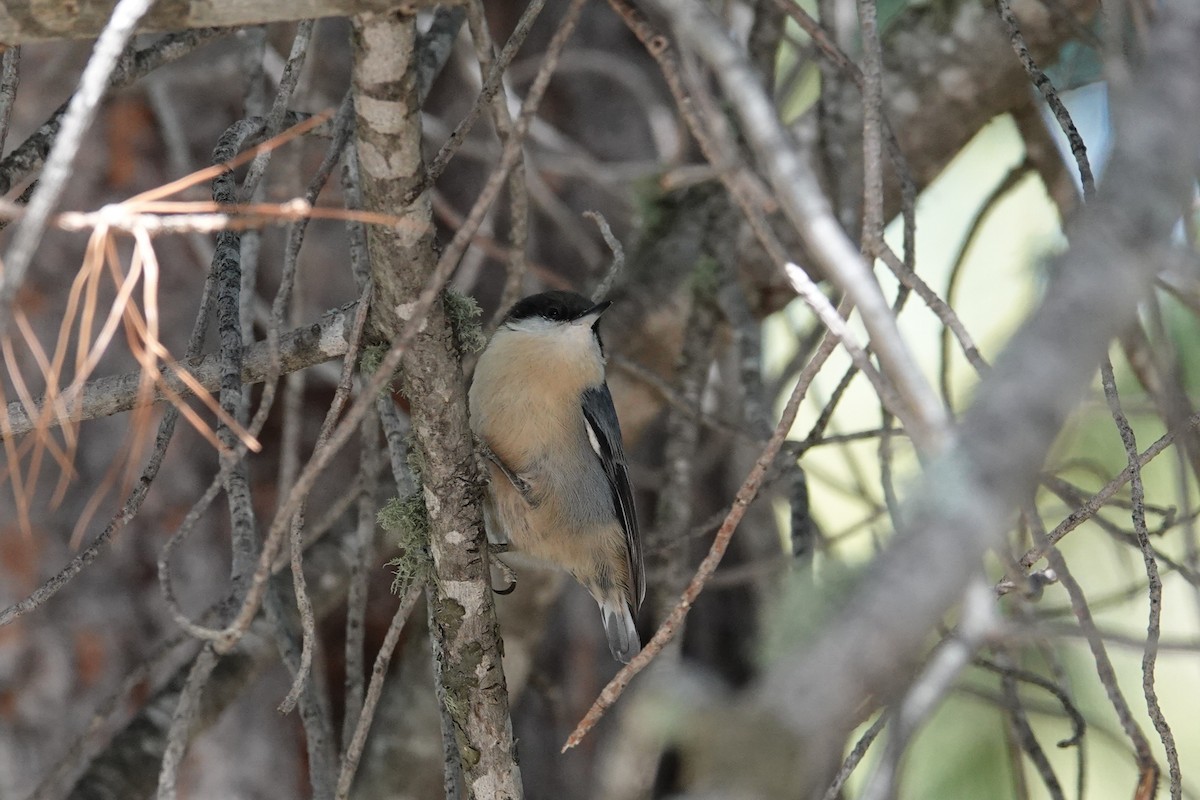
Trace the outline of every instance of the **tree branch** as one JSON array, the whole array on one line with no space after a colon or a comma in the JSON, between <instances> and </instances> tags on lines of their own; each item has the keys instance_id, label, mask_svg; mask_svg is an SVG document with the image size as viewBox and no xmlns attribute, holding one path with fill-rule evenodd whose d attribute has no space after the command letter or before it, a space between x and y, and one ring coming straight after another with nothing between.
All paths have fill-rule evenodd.
<instances>
[{"instance_id":1,"label":"tree branch","mask_svg":"<svg viewBox=\"0 0 1200 800\"><path fill-rule=\"evenodd\" d=\"M162 32L201 27L231 27L385 11L400 6L411 12L436 5L436 0L185 0L185 2L157 3L136 28L137 33ZM117 0L79 0L71 3L6 2L0 9L0 43L9 46L22 43L63 39L85 39L97 36L114 8Z\"/></svg>"},{"instance_id":2,"label":"tree branch","mask_svg":"<svg viewBox=\"0 0 1200 800\"><path fill-rule=\"evenodd\" d=\"M279 343L280 375L310 367L345 354L349 345L357 302L324 313L318 322L289 331L281 336ZM52 427L108 416L144 406L138 391L141 372L96 379L75 390L69 390L58 395L57 402L68 411L63 417L51 417L41 422ZM264 341L249 347L243 358L241 379L244 384L261 383L272 373L270 345ZM220 387L220 354L211 354L179 362L206 390L213 391ZM44 410L43 400L39 399L35 409L27 409L19 400L8 403L7 412L13 437L24 435L35 429ZM163 381L171 391L183 398L192 393L169 365L161 369ZM158 403L167 398L162 389L156 389L149 402Z\"/></svg>"},{"instance_id":3,"label":"tree branch","mask_svg":"<svg viewBox=\"0 0 1200 800\"><path fill-rule=\"evenodd\" d=\"M431 207L427 193L406 204L405 195L425 177L420 147L421 119L415 54L416 26L412 16L366 14L353 19L354 81L357 143L365 208L399 212L404 224L368 229L368 246L375 285L371 326L375 334L392 341L415 322L418 330L402 361L402 388L410 403L414 445L422 460L421 483L430 522L430 547L436 572L429 591L435 655L447 696L446 707L452 714L465 786L471 798L522 798L522 788L516 760L492 594L485 561L486 548L477 496L478 479L466 410L466 395L450 323L440 302L423 303L430 288L436 289L456 260L441 264L434 250Z\"/></svg>"}]
</instances>

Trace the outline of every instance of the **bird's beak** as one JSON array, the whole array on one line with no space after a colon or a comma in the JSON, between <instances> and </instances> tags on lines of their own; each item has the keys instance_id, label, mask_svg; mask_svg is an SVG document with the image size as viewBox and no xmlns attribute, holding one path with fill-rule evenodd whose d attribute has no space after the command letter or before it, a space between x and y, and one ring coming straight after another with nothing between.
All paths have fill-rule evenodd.
<instances>
[{"instance_id":1,"label":"bird's beak","mask_svg":"<svg viewBox=\"0 0 1200 800\"><path fill-rule=\"evenodd\" d=\"M571 322L575 325L584 325L589 326L593 325L596 321L611 304L611 301L606 300L596 304Z\"/></svg>"}]
</instances>

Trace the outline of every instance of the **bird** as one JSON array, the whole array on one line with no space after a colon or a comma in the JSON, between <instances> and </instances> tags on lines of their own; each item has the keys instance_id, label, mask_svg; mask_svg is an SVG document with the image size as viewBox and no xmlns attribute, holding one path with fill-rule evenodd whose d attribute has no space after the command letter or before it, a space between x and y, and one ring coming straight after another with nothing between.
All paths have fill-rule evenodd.
<instances>
[{"instance_id":1,"label":"bird","mask_svg":"<svg viewBox=\"0 0 1200 800\"><path fill-rule=\"evenodd\" d=\"M638 524L619 422L605 375L605 357L598 324L610 301L597 302L572 291L549 291L522 298L507 313L478 359L468 396L471 428L477 440L488 477L482 511L489 542L517 550L567 570L597 601L612 657L626 664L642 649L634 620L645 595L645 577Z\"/></svg>"}]
</instances>

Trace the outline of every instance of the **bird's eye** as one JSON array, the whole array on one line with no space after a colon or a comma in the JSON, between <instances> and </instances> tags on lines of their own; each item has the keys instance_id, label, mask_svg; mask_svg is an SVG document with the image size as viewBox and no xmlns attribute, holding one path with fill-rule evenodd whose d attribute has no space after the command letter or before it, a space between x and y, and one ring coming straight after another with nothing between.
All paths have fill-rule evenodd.
<instances>
[{"instance_id":1,"label":"bird's eye","mask_svg":"<svg viewBox=\"0 0 1200 800\"><path fill-rule=\"evenodd\" d=\"M547 311L547 317L552 320L560 320L562 317L562 309L557 306L551 306Z\"/></svg>"}]
</instances>

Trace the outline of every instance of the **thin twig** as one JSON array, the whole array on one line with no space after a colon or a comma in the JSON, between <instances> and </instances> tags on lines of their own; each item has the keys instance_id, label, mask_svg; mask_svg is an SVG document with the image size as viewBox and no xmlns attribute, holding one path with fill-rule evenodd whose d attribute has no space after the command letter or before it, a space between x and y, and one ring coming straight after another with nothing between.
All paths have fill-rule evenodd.
<instances>
[{"instance_id":1,"label":"thin twig","mask_svg":"<svg viewBox=\"0 0 1200 800\"><path fill-rule=\"evenodd\" d=\"M966 260L966 256L993 208L1034 168L1027 156L1021 163L1010 169L979 206L960 244L947 279L945 294L945 303L950 309L954 307L956 293ZM948 408L952 407L950 380L950 328L944 325L939 332L939 348L940 356L939 383L943 399Z\"/></svg>"},{"instance_id":2,"label":"thin twig","mask_svg":"<svg viewBox=\"0 0 1200 800\"><path fill-rule=\"evenodd\" d=\"M1058 741L1057 746L1061 748L1081 745L1087 726L1086 720L1064 688L1036 673L1010 665L1004 665L982 658L976 658L975 665L1000 675L1011 675L1016 680L1036 686L1051 694L1059 703L1072 724L1072 737Z\"/></svg>"},{"instance_id":3,"label":"thin twig","mask_svg":"<svg viewBox=\"0 0 1200 800\"><path fill-rule=\"evenodd\" d=\"M1117 491L1132 479L1132 468L1127 465L1121 472L1096 493L1086 502L1061 521L1046 537L1046 545L1053 545L1081 524L1093 518ZM1177 436L1200 425L1200 412L1190 418L1183 429L1169 431L1149 446L1136 460L1137 468L1142 468L1161 453L1174 442ZM1041 543L1036 543L1022 556L1019 563L1025 568L1029 568L1045 555Z\"/></svg>"},{"instance_id":4,"label":"thin twig","mask_svg":"<svg viewBox=\"0 0 1200 800\"><path fill-rule=\"evenodd\" d=\"M284 713L290 712L304 688L315 650L315 621L308 596L301 559L305 508L303 504L292 521L290 544L294 590L302 627L302 651L300 665L294 677L293 686L279 708ZM307 227L307 220L303 218L289 226L285 248L283 270L277 292L272 305L271 319L267 329L269 346L274 354L285 308L291 299L293 306L299 301L289 298L297 275L300 250ZM313 203L328 180L348 142L352 128L353 108L350 93L346 93L335 123L335 134L318 169L311 179L305 193L305 202ZM350 354L345 359L335 398L342 398L340 404L336 399L333 405L340 409L352 378L355 358ZM264 414L262 406L269 408L278 373L268 379L258 414ZM356 342L366 318L367 294L360 298L359 316L355 320ZM293 388L295 380L303 380L297 372L289 376L288 386ZM293 470L281 484L290 486L295 474ZM301 385L293 391L303 391Z\"/></svg>"},{"instance_id":5,"label":"thin twig","mask_svg":"<svg viewBox=\"0 0 1200 800\"><path fill-rule=\"evenodd\" d=\"M883 204L882 125L882 56L876 19L877 9L876 0L858 0L857 5L863 49L862 84L863 106L863 216L861 250L870 262L878 255L884 232Z\"/></svg>"},{"instance_id":6,"label":"thin twig","mask_svg":"<svg viewBox=\"0 0 1200 800\"><path fill-rule=\"evenodd\" d=\"M519 299L527 266L526 252L529 228L529 195L523 154L521 154L508 176L509 216L509 236L510 246L504 285L494 323L498 323L500 316ZM475 46L481 81L486 81L496 70L496 59L493 42L486 22L482 0L466 3L468 23ZM494 127L503 148L514 134L514 124L509 107L509 99L504 82L501 78L488 102Z\"/></svg>"},{"instance_id":7,"label":"thin twig","mask_svg":"<svg viewBox=\"0 0 1200 800\"><path fill-rule=\"evenodd\" d=\"M157 795L158 800L175 800L177 793L177 779L185 748L197 715L202 691L218 662L219 657L211 643L203 647L194 662L181 693L168 731L160 769Z\"/></svg>"},{"instance_id":8,"label":"thin twig","mask_svg":"<svg viewBox=\"0 0 1200 800\"><path fill-rule=\"evenodd\" d=\"M961 319L947 300L943 300L916 272L908 267L885 243L881 243L878 254L904 286L914 291L942 323L943 330L951 331L959 343L965 357L978 374L982 375L987 369L987 364Z\"/></svg>"},{"instance_id":9,"label":"thin twig","mask_svg":"<svg viewBox=\"0 0 1200 800\"><path fill-rule=\"evenodd\" d=\"M343 757L349 748L355 728L357 718L363 707L365 625L370 573L375 551L376 513L376 489L378 485L380 462L379 422L376 414L368 413L359 427L362 441L359 459L359 472L364 488L358 499L356 532L351 539L351 577L346 599L345 666L345 693L341 747Z\"/></svg>"},{"instance_id":10,"label":"thin twig","mask_svg":"<svg viewBox=\"0 0 1200 800\"><path fill-rule=\"evenodd\" d=\"M872 744L884 728L888 720L887 712L883 712L878 715L874 721L862 735L846 757L829 787L823 796L823 800L838 800L842 795L843 787Z\"/></svg>"},{"instance_id":11,"label":"thin twig","mask_svg":"<svg viewBox=\"0 0 1200 800\"><path fill-rule=\"evenodd\" d=\"M267 138L275 137L283 128L287 111L294 92L299 82L311 42L316 21L311 19L298 22L289 56L284 66L277 91L265 120L264 130ZM241 198L248 203L257 189L271 158L271 151L265 151L255 156L248 169L242 183Z\"/></svg>"},{"instance_id":12,"label":"thin twig","mask_svg":"<svg viewBox=\"0 0 1200 800\"><path fill-rule=\"evenodd\" d=\"M1035 735L1017 689L1017 681L1012 672L1001 668L1000 673L1002 691L1008 706L1010 724L1014 735L1021 749L1034 764L1052 800L1065 800L1065 795L1051 764ZM1016 768L1020 767L1019 757Z\"/></svg>"},{"instance_id":13,"label":"thin twig","mask_svg":"<svg viewBox=\"0 0 1200 800\"><path fill-rule=\"evenodd\" d=\"M1162 585L1155 556L1151 548L1144 504L1144 487L1138 460L1138 452L1134 432L1121 406L1111 363L1107 358L1101 363L1101 378L1107 402L1126 451L1131 475L1132 518L1137 541L1142 554L1148 581L1149 616L1145 646L1142 659L1143 689L1149 715L1162 742L1167 758L1172 800L1179 800L1182 796L1182 782L1178 753L1174 737L1160 705L1155 684L1155 670L1161 627Z\"/></svg>"},{"instance_id":14,"label":"thin twig","mask_svg":"<svg viewBox=\"0 0 1200 800\"><path fill-rule=\"evenodd\" d=\"M505 72L545 4L545 0L530 0L504 47L496 58L491 72L486 78L478 100L440 149L428 166L426 178L411 190L402 203L405 207L429 187L434 185L476 121L484 106L490 103L492 98L499 90Z\"/></svg>"},{"instance_id":15,"label":"thin twig","mask_svg":"<svg viewBox=\"0 0 1200 800\"><path fill-rule=\"evenodd\" d=\"M150 8L154 0L119 0L98 40L81 77L78 88L70 101L54 144L43 169L41 179L28 205L27 214L19 224L4 258L4 270L0 278L0 333L6 333L9 325L12 304L41 239L50 215L70 177L72 166L122 52L140 20Z\"/></svg>"},{"instance_id":16,"label":"thin twig","mask_svg":"<svg viewBox=\"0 0 1200 800\"><path fill-rule=\"evenodd\" d=\"M1117 716L1126 735L1132 743L1139 771L1139 797L1150 797L1159 777L1159 768L1154 759L1148 743L1119 687L1114 669L1081 587L1075 580L1058 548L1048 542L1036 513L1029 511L1026 516L1039 541L1045 549L1047 559L1070 596L1072 609L1087 642L1095 663L1096 673Z\"/></svg>"},{"instance_id":17,"label":"thin twig","mask_svg":"<svg viewBox=\"0 0 1200 800\"><path fill-rule=\"evenodd\" d=\"M219 420L216 432L222 445L219 470L226 496L231 530L230 582L235 588L244 585L254 567L258 535L247 465L236 448L238 441L234 425L245 427L248 414L248 400L240 379L246 341L243 336L242 267L241 236L233 230L218 233L212 264L215 283L217 331L220 357L220 383L219 400L226 417ZM262 122L256 119L253 123L239 122L228 127L218 140L211 157L212 164L222 164L234 157L246 142L262 130ZM232 170L225 170L213 178L211 194L215 203L233 203L236 199L236 180ZM170 574L165 548L161 576Z\"/></svg>"},{"instance_id":18,"label":"thin twig","mask_svg":"<svg viewBox=\"0 0 1200 800\"><path fill-rule=\"evenodd\" d=\"M342 759L336 787L336 799L343 800L348 797L358 765L382 690L392 655L404 626L423 590L419 583L408 589L392 619L376 657L370 681L361 710L358 716L353 735Z\"/></svg>"},{"instance_id":19,"label":"thin twig","mask_svg":"<svg viewBox=\"0 0 1200 800\"><path fill-rule=\"evenodd\" d=\"M885 754L860 795L865 800L883 800L894 795L900 759L912 735L952 688L958 675L970 662L976 650L988 635L994 632L999 623L993 593L981 576L969 583L963 602L961 618L957 630L945 638L896 707L893 724Z\"/></svg>"},{"instance_id":20,"label":"thin twig","mask_svg":"<svg viewBox=\"0 0 1200 800\"><path fill-rule=\"evenodd\" d=\"M1175 571L1181 578L1195 587L1200 588L1200 574L1155 547L1150 546L1150 553L1168 569ZM1099 514L1092 519L1095 525L1108 534L1117 542L1141 550L1136 533L1124 529ZM1084 495L1066 481L1049 476L1043 479L1043 485L1065 502L1072 505L1083 502ZM1107 505L1121 507L1129 504L1114 500Z\"/></svg>"},{"instance_id":21,"label":"thin twig","mask_svg":"<svg viewBox=\"0 0 1200 800\"><path fill-rule=\"evenodd\" d=\"M1069 144L1079 172L1085 200L1091 200L1095 197L1096 187L1085 145L1066 107L1061 100L1051 80L1037 64L1029 50L1009 0L995 0L997 11L1008 29L1010 42L1028 75L1051 109Z\"/></svg>"},{"instance_id":22,"label":"thin twig","mask_svg":"<svg viewBox=\"0 0 1200 800\"><path fill-rule=\"evenodd\" d=\"M605 217L598 211L591 210L583 212L583 216L593 221L597 226L612 255L612 262L592 292L592 299L598 301L608 297L616 280L624 269L625 261L624 249L620 242L613 233Z\"/></svg>"},{"instance_id":23,"label":"thin twig","mask_svg":"<svg viewBox=\"0 0 1200 800\"><path fill-rule=\"evenodd\" d=\"M315 623L303 573L302 557L303 547L302 535L305 505L302 500L292 519L290 540L292 571L298 609L301 615L303 634L303 649L300 665L294 676L291 689L280 706L281 712L286 713L292 709L299 698L308 677L316 642ZM314 449L319 451L328 440L350 393L357 364L357 349L368 317L369 295L364 294L360 301L360 313L355 322L355 335L344 362L335 393L318 434Z\"/></svg>"},{"instance_id":24,"label":"thin twig","mask_svg":"<svg viewBox=\"0 0 1200 800\"><path fill-rule=\"evenodd\" d=\"M846 321L834 307L804 270L794 263L788 262L785 266L785 273L797 293L814 311L828 330L837 337L850 356L855 367L870 380L884 406L899 418L911 418L904 408L903 400L872 364L864 347L857 342Z\"/></svg>"}]
</instances>

